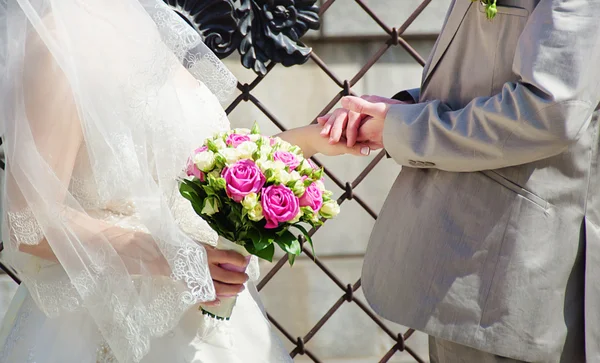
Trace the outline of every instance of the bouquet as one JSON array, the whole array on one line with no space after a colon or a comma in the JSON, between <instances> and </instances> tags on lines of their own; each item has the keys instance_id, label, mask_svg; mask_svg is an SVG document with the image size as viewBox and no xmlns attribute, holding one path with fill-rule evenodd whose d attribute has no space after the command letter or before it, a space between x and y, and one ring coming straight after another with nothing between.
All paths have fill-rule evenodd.
<instances>
[{"instance_id":1,"label":"bouquet","mask_svg":"<svg viewBox=\"0 0 600 363\"><path fill-rule=\"evenodd\" d=\"M331 199L332 193L325 189L322 178L323 170L304 157L300 148L277 137L262 136L256 124L252 129L236 129L217 134L205 141L204 145L197 149L189 159L186 171L188 178L181 180L180 193L190 201L196 213L206 221L219 235L217 248L235 251L245 256L254 255L272 262L276 244L287 254L290 266L301 252L301 243L292 230L296 231L313 247L307 228L319 226L326 220L334 217L341 211L336 201ZM230 319L236 297L222 299L219 307L201 307L203 312L219 319ZM220 266L229 269L233 266Z\"/></svg>"}]
</instances>

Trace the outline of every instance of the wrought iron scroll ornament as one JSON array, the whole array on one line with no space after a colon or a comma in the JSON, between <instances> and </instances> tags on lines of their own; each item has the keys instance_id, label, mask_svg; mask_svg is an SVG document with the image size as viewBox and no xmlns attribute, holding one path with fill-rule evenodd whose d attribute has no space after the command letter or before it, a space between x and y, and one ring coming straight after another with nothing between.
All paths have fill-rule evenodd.
<instances>
[{"instance_id":1,"label":"wrought iron scroll ornament","mask_svg":"<svg viewBox=\"0 0 600 363\"><path fill-rule=\"evenodd\" d=\"M260 75L265 75L269 63L279 63L287 67L305 63L309 58L312 49L299 40L309 29L318 29L320 25L319 8L316 4L317 0L163 0L197 30L209 48L221 59L230 55L237 49L241 57L242 65Z\"/></svg>"}]
</instances>

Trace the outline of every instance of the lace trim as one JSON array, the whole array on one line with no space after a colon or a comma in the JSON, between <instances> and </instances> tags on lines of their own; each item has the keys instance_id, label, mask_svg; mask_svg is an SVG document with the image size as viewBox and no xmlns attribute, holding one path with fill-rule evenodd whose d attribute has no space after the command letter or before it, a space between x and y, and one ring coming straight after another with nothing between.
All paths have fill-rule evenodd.
<instances>
[{"instance_id":1,"label":"lace trim","mask_svg":"<svg viewBox=\"0 0 600 363\"><path fill-rule=\"evenodd\" d=\"M197 53L188 53L184 59L189 71L194 77L202 81L223 105L230 100L235 92L237 83L237 79L233 76L229 70L224 67L220 59L213 53L208 53L201 55Z\"/></svg>"},{"instance_id":2,"label":"lace trim","mask_svg":"<svg viewBox=\"0 0 600 363\"><path fill-rule=\"evenodd\" d=\"M228 102L232 97L236 89L237 80L233 74L226 68L220 60L203 42L200 35L184 21L172 10L163 4L156 4L152 16L161 34L163 41L183 64L194 77L206 85L222 104Z\"/></svg>"},{"instance_id":3,"label":"lace trim","mask_svg":"<svg viewBox=\"0 0 600 363\"><path fill-rule=\"evenodd\" d=\"M69 187L69 190L72 196L76 199L83 209L87 209L86 210L98 208L100 204L98 193L98 189L91 180L81 179L83 178L72 177Z\"/></svg>"},{"instance_id":4,"label":"lace trim","mask_svg":"<svg viewBox=\"0 0 600 363\"><path fill-rule=\"evenodd\" d=\"M8 220L11 232L11 242L16 248L19 244L36 245L44 238L44 233L30 208L27 208L18 212L7 212Z\"/></svg>"},{"instance_id":5,"label":"lace trim","mask_svg":"<svg viewBox=\"0 0 600 363\"><path fill-rule=\"evenodd\" d=\"M199 245L188 244L178 250L177 255L173 262L172 278L176 281L184 281L189 289L182 294L182 301L189 305L193 305L203 301L208 301L207 297L214 295L213 287L210 275L208 272L207 260L204 248Z\"/></svg>"}]
</instances>

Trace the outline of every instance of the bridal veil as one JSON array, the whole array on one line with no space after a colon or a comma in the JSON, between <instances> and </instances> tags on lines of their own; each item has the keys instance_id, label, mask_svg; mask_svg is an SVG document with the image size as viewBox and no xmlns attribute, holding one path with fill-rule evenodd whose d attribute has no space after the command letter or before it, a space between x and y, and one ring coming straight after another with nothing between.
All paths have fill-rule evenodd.
<instances>
[{"instance_id":1,"label":"bridal veil","mask_svg":"<svg viewBox=\"0 0 600 363\"><path fill-rule=\"evenodd\" d=\"M16 268L39 308L50 317L84 308L92 316L102 335L120 362L137 362L148 352L152 338L163 335L177 324L182 314L193 305L214 299L215 295L206 260L205 249L197 242L212 243L217 237L178 195L176 178L180 176L188 154L209 135L230 127L219 101L226 102L235 90L236 80L202 42L198 34L159 0L0 0L0 127L6 154L6 178L3 202L2 238L9 263ZM191 122L183 116L188 110L181 100L182 90L204 93L193 106L198 118ZM73 169L90 171L85 176L73 175Z\"/></svg>"}]
</instances>

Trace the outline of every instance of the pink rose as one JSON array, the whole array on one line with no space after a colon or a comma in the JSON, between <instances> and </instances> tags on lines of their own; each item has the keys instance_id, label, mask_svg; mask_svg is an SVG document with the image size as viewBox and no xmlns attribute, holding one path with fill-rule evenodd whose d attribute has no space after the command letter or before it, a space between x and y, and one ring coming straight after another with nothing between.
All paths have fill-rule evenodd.
<instances>
[{"instance_id":1,"label":"pink rose","mask_svg":"<svg viewBox=\"0 0 600 363\"><path fill-rule=\"evenodd\" d=\"M319 211L323 204L322 193L321 189L314 182L306 188L305 192L299 200L300 206L304 207L308 207L312 208L315 212Z\"/></svg>"},{"instance_id":2,"label":"pink rose","mask_svg":"<svg viewBox=\"0 0 600 363\"><path fill-rule=\"evenodd\" d=\"M205 181L205 177L203 172L198 169L192 158L189 158L187 164L186 172L188 176L193 176L199 179L203 182Z\"/></svg>"},{"instance_id":3,"label":"pink rose","mask_svg":"<svg viewBox=\"0 0 600 363\"><path fill-rule=\"evenodd\" d=\"M274 160L278 160L283 162L285 164L290 167L291 171L297 168L300 164L300 163L297 157L293 154L289 152L285 151L276 151L273 155Z\"/></svg>"},{"instance_id":4,"label":"pink rose","mask_svg":"<svg viewBox=\"0 0 600 363\"><path fill-rule=\"evenodd\" d=\"M267 222L265 228L270 229L277 228L280 222L286 222L295 218L299 212L299 201L291 189L282 185L272 185L263 189L261 196L261 205L263 209L263 213Z\"/></svg>"},{"instance_id":5,"label":"pink rose","mask_svg":"<svg viewBox=\"0 0 600 363\"><path fill-rule=\"evenodd\" d=\"M191 158L188 158L186 172L188 176L193 176L199 179L203 182L205 181L205 176L203 172L198 169L198 168L193 161L193 157L189 157ZM205 151L209 149L205 146L201 146L203 147L198 148L194 151L194 155Z\"/></svg>"},{"instance_id":6,"label":"pink rose","mask_svg":"<svg viewBox=\"0 0 600 363\"><path fill-rule=\"evenodd\" d=\"M228 135L226 139L226 144L230 146L236 147L240 144L246 141L250 141L250 137L247 135L242 135L233 133L233 134Z\"/></svg>"},{"instance_id":7,"label":"pink rose","mask_svg":"<svg viewBox=\"0 0 600 363\"><path fill-rule=\"evenodd\" d=\"M251 193L258 193L264 185L266 180L265 177L253 161L248 159L244 159L237 162L233 165L223 170L222 175L226 182L226 191L228 196L236 202L241 202L245 196Z\"/></svg>"},{"instance_id":8,"label":"pink rose","mask_svg":"<svg viewBox=\"0 0 600 363\"><path fill-rule=\"evenodd\" d=\"M313 160L307 159L307 160L308 162L311 167L315 170L321 169L312 161Z\"/></svg>"},{"instance_id":9,"label":"pink rose","mask_svg":"<svg viewBox=\"0 0 600 363\"><path fill-rule=\"evenodd\" d=\"M277 141L275 140L277 139L271 138L270 139L270 145L271 147L275 145Z\"/></svg>"}]
</instances>

